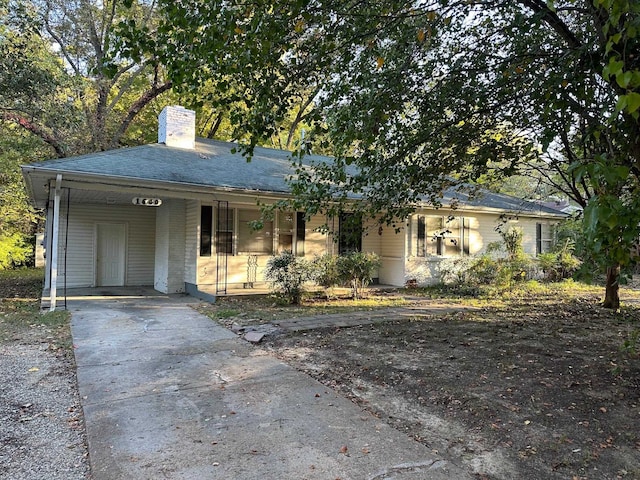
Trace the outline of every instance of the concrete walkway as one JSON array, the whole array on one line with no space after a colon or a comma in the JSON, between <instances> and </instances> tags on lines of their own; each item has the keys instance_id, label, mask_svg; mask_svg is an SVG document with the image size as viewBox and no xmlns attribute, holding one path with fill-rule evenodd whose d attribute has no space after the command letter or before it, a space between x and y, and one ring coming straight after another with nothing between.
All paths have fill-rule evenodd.
<instances>
[{"instance_id":1,"label":"concrete walkway","mask_svg":"<svg viewBox=\"0 0 640 480\"><path fill-rule=\"evenodd\" d=\"M142 479L340 480L354 479L466 479L471 477L451 463L436 457L425 447L392 428L308 376L275 359L189 307L190 297L166 297L90 298L69 301L80 391L85 416L93 480Z\"/></svg>"},{"instance_id":2,"label":"concrete walkway","mask_svg":"<svg viewBox=\"0 0 640 480\"><path fill-rule=\"evenodd\" d=\"M424 316L444 315L461 312L478 310L478 308L464 305L453 306L426 299L418 299L413 305L405 307L394 307L365 311L357 311L341 314L324 314L280 320L273 322L274 326L286 331L303 331L329 327L344 328L404 319L409 319Z\"/></svg>"}]
</instances>

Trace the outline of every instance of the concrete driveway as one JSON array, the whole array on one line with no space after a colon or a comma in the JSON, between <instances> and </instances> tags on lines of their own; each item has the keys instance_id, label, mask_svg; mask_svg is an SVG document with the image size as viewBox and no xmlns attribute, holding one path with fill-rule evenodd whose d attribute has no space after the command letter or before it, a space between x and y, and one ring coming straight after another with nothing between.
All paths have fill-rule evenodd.
<instances>
[{"instance_id":1,"label":"concrete driveway","mask_svg":"<svg viewBox=\"0 0 640 480\"><path fill-rule=\"evenodd\" d=\"M395 430L305 374L297 371L193 310L189 305L194 299L180 296L142 296L138 297L87 297L69 302L80 392L85 416L93 480L142 479L235 479L250 480L327 479L465 479L471 477L450 463L434 456L427 448Z\"/></svg>"}]
</instances>

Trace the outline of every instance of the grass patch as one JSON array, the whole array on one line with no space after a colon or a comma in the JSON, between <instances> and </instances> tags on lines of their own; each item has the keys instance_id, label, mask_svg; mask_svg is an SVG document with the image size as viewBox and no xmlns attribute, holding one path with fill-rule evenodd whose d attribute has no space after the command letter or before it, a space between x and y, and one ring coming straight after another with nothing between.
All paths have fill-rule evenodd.
<instances>
[{"instance_id":1,"label":"grass patch","mask_svg":"<svg viewBox=\"0 0 640 480\"><path fill-rule=\"evenodd\" d=\"M597 301L604 296L604 286L592 285L570 280L554 283L541 282L532 280L514 284L506 289L490 285L471 286L465 285L437 285L420 288L415 288L410 291L415 295L435 299L443 299L451 302L487 306L503 306L511 302L526 300L531 300L537 303L551 301L555 303L559 301L572 301L579 298ZM620 290L621 299L633 300L640 299L640 290L628 288L623 285Z\"/></svg>"},{"instance_id":2,"label":"grass patch","mask_svg":"<svg viewBox=\"0 0 640 480\"><path fill-rule=\"evenodd\" d=\"M42 292L43 281L44 277L44 269L41 268L35 269L22 268L13 270L0 270L0 298L4 300L13 298L22 299L39 299Z\"/></svg>"},{"instance_id":3,"label":"grass patch","mask_svg":"<svg viewBox=\"0 0 640 480\"><path fill-rule=\"evenodd\" d=\"M274 295L266 295L218 297L215 304L200 303L196 308L199 312L204 314L215 320L222 320L226 323L237 323L243 325L248 325L273 322L291 318L330 314L347 313L359 311L368 311L377 309L404 306L410 303L401 295L372 295L368 297L356 300L349 298L337 297L328 299L323 297L315 296L304 297L299 305L290 305L284 302L281 298Z\"/></svg>"},{"instance_id":4,"label":"grass patch","mask_svg":"<svg viewBox=\"0 0 640 480\"><path fill-rule=\"evenodd\" d=\"M553 283L530 281L515 284L512 288L499 290L490 286L468 287L438 285L429 287L399 289L387 292L371 292L368 297L354 301L343 292L330 298L317 293L307 294L299 305L290 305L276 295L263 295L219 297L215 304L199 304L197 310L213 319L225 324L236 323L243 326L274 322L291 318L330 314L346 314L359 311L368 311L387 308L408 306L418 298L430 299L438 303L479 307L483 309L506 309L512 315L519 315L528 309L553 309L561 305L578 304L597 305L602 298L604 291L603 287L568 280L563 282ZM640 296L640 290L623 285L620 292L623 304L622 314L629 313L635 314Z\"/></svg>"}]
</instances>

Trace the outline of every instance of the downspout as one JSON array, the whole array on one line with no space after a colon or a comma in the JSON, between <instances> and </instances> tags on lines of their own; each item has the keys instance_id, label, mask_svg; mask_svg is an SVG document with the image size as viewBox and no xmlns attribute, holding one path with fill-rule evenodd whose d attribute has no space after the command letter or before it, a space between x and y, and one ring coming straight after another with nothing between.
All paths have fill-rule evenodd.
<instances>
[{"instance_id":1,"label":"downspout","mask_svg":"<svg viewBox=\"0 0 640 480\"><path fill-rule=\"evenodd\" d=\"M53 223L51 245L51 262L50 311L55 311L56 307L57 293L57 272L59 236L60 207L62 174L57 174L56 179L54 197L54 202Z\"/></svg>"}]
</instances>

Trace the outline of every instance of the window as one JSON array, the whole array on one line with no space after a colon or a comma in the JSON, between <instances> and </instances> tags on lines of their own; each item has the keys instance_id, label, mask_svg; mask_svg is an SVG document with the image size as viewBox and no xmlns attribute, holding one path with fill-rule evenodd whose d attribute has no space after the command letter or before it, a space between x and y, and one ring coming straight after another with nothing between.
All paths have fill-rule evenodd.
<instances>
[{"instance_id":1,"label":"window","mask_svg":"<svg viewBox=\"0 0 640 480\"><path fill-rule=\"evenodd\" d=\"M293 252L294 226L295 218L292 212L278 212L278 233L277 231L278 239L278 252L289 251Z\"/></svg>"},{"instance_id":2,"label":"window","mask_svg":"<svg viewBox=\"0 0 640 480\"><path fill-rule=\"evenodd\" d=\"M211 256L212 246L212 219L213 207L205 205L201 207L200 230L200 256L205 257Z\"/></svg>"},{"instance_id":3,"label":"window","mask_svg":"<svg viewBox=\"0 0 640 480\"><path fill-rule=\"evenodd\" d=\"M297 256L305 256L305 239L306 223L305 216L304 212L297 212L296 215L296 252L295 252Z\"/></svg>"},{"instance_id":4,"label":"window","mask_svg":"<svg viewBox=\"0 0 640 480\"><path fill-rule=\"evenodd\" d=\"M216 253L233 254L233 237L234 215L234 210L229 208L226 206L221 206L217 209L216 228Z\"/></svg>"},{"instance_id":5,"label":"window","mask_svg":"<svg viewBox=\"0 0 640 480\"><path fill-rule=\"evenodd\" d=\"M259 230L254 230L251 223L261 221L261 213L257 210L241 210L238 210L238 245L237 249L239 254L266 254L268 255L273 253L273 221L263 221L263 228Z\"/></svg>"},{"instance_id":6,"label":"window","mask_svg":"<svg viewBox=\"0 0 640 480\"><path fill-rule=\"evenodd\" d=\"M417 242L416 255L421 257L430 256L452 256L465 254L469 254L469 229L464 217L455 217L429 216L419 215L417 221Z\"/></svg>"},{"instance_id":7,"label":"window","mask_svg":"<svg viewBox=\"0 0 640 480\"><path fill-rule=\"evenodd\" d=\"M463 251L463 245L461 233L463 223L461 217L448 217L445 222L445 226L443 234L443 241L447 255L461 255Z\"/></svg>"},{"instance_id":8,"label":"window","mask_svg":"<svg viewBox=\"0 0 640 480\"><path fill-rule=\"evenodd\" d=\"M442 217L426 217L426 245L425 250L427 255L435 255L440 256L445 255L443 241L444 236L443 229L443 221Z\"/></svg>"},{"instance_id":9,"label":"window","mask_svg":"<svg viewBox=\"0 0 640 480\"><path fill-rule=\"evenodd\" d=\"M536 254L545 253L551 251L554 241L554 226L549 224L537 223L536 226Z\"/></svg>"},{"instance_id":10,"label":"window","mask_svg":"<svg viewBox=\"0 0 640 480\"><path fill-rule=\"evenodd\" d=\"M342 255L347 253L358 252L362 251L362 216L350 213L342 212L339 217L338 253Z\"/></svg>"}]
</instances>

